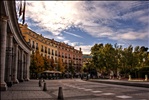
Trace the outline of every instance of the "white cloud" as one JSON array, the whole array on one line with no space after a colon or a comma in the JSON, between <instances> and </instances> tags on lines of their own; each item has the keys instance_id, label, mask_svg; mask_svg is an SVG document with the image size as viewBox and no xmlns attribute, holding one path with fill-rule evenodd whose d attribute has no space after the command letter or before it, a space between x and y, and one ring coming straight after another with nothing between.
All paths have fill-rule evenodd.
<instances>
[{"instance_id":1,"label":"white cloud","mask_svg":"<svg viewBox=\"0 0 149 100\"><path fill-rule=\"evenodd\" d=\"M43 2L37 1L39 2L35 1L29 1L27 7L27 13L26 15L30 18L36 22L38 22L38 25L43 28L47 30L52 32L55 35L59 35L61 31L68 28L76 22L76 19L78 15L77 12L78 12L77 9L79 9L75 6L78 6L78 2L70 3L72 2L56 1L47 1Z\"/></svg>"},{"instance_id":2,"label":"white cloud","mask_svg":"<svg viewBox=\"0 0 149 100\"><path fill-rule=\"evenodd\" d=\"M45 30L52 32L53 35L57 35L55 37L60 40L66 41L67 42L71 40L66 40L65 36L64 38L61 32L67 29L72 26L78 27L83 31L87 32L89 34L94 37L106 37L113 40L120 39L130 40L141 39L145 38L148 34L147 31L143 32L144 29L141 30L137 32L134 31L132 27L131 26L129 30L127 29L122 29L112 30L114 29L108 26L111 25L116 25L114 26L121 24L120 22L116 21L116 19L124 20L133 19L142 23L147 23L148 25L148 17L149 16L145 15L148 11L148 9L144 10L137 10L133 12L129 12L134 8L137 8L142 5L144 4L142 3L137 1L130 2L132 1L119 1L121 2L115 1L108 1L110 2L104 1L87 1L89 2L83 1L27 1L27 4L26 9L27 7L26 14L27 18L31 18L33 21L37 22L37 25ZM81 36L76 34L72 33L65 32L65 33L81 38ZM72 44L73 45L76 43Z\"/></svg>"},{"instance_id":3,"label":"white cloud","mask_svg":"<svg viewBox=\"0 0 149 100\"><path fill-rule=\"evenodd\" d=\"M62 36L57 36L55 37L59 40L64 40L66 39Z\"/></svg>"},{"instance_id":4,"label":"white cloud","mask_svg":"<svg viewBox=\"0 0 149 100\"><path fill-rule=\"evenodd\" d=\"M120 39L127 40L132 40L141 39L145 39L148 35L147 31L146 33L142 32L140 32L128 31L128 32L120 34L115 34L115 36L108 37L111 39L116 40L122 40ZM141 33L142 33L142 34L141 35Z\"/></svg>"},{"instance_id":5,"label":"white cloud","mask_svg":"<svg viewBox=\"0 0 149 100\"><path fill-rule=\"evenodd\" d=\"M65 33L76 37L82 38L84 38L79 35L77 35L73 33L64 31Z\"/></svg>"},{"instance_id":6,"label":"white cloud","mask_svg":"<svg viewBox=\"0 0 149 100\"><path fill-rule=\"evenodd\" d=\"M79 50L80 47L83 52L83 54L90 54L91 53L90 49L91 50L92 45L82 45L78 46L75 46L75 48Z\"/></svg>"},{"instance_id":7,"label":"white cloud","mask_svg":"<svg viewBox=\"0 0 149 100\"><path fill-rule=\"evenodd\" d=\"M149 24L149 16L148 15L146 16L142 16L138 18L139 21L145 24Z\"/></svg>"}]
</instances>

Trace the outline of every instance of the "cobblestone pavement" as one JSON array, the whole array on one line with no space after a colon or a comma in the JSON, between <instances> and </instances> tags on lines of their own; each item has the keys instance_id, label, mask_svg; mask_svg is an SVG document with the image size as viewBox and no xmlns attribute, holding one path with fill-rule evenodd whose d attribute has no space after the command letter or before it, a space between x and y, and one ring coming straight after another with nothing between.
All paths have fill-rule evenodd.
<instances>
[{"instance_id":1,"label":"cobblestone pavement","mask_svg":"<svg viewBox=\"0 0 149 100\"><path fill-rule=\"evenodd\" d=\"M42 92L42 88L38 86L38 80L29 80L31 81L24 82L17 84L16 84L9 88L8 89L7 91L1 91L1 100L49 100L49 98L52 99L52 96L51 96L47 93L43 91Z\"/></svg>"},{"instance_id":2,"label":"cobblestone pavement","mask_svg":"<svg viewBox=\"0 0 149 100\"><path fill-rule=\"evenodd\" d=\"M1 91L1 100L57 100L59 87L62 87L63 91L64 100L149 100L149 92L148 88L139 87L135 87L119 85L108 84L100 83L93 82L83 81L79 79L66 79L62 80L45 80L47 89L47 91L43 91L43 81L42 83L42 87L39 87L38 82L38 80L30 80L30 81L17 84L14 85L10 88L8 88L8 91Z\"/></svg>"}]
</instances>

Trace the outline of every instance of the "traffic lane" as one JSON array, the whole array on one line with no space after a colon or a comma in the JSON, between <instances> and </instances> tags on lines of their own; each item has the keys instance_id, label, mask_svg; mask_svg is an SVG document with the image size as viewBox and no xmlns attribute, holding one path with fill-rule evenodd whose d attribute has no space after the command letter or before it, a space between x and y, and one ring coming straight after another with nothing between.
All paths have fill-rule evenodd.
<instances>
[{"instance_id":1,"label":"traffic lane","mask_svg":"<svg viewBox=\"0 0 149 100\"><path fill-rule=\"evenodd\" d=\"M116 85L104 84L83 81L81 80L59 80L61 81L56 81L56 83L52 84L52 82L50 86L48 86L51 92L48 92L54 95L52 96L56 98L58 94L58 88L59 86L63 87L63 92L65 100L85 100L83 99L90 100L109 100L115 100L124 99L131 100L148 100L148 96L149 92L148 89L144 88L135 87L125 86Z\"/></svg>"},{"instance_id":2,"label":"traffic lane","mask_svg":"<svg viewBox=\"0 0 149 100\"><path fill-rule=\"evenodd\" d=\"M92 95L90 92L86 93L88 92L83 92L83 91L67 85L68 82L69 84L73 82L73 80L67 80L57 81L57 82L52 80L50 81L46 81L47 85L47 89L48 89L47 93L52 96L53 99L51 100L57 100L58 95L58 91L59 87L62 87L63 91L64 100L98 100L100 99L96 98L96 96ZM110 98L109 100L111 100Z\"/></svg>"},{"instance_id":3,"label":"traffic lane","mask_svg":"<svg viewBox=\"0 0 149 100\"><path fill-rule=\"evenodd\" d=\"M78 87L82 87L79 89L83 89L84 91L88 91L92 92L97 96L108 95L106 96L110 95L108 96L112 95L116 95L117 98L124 98L125 99L134 98L134 100L141 100L139 99L145 100L149 100L149 90L147 88L135 87L128 86L116 85L109 84L97 83L90 82L78 81L73 81L69 83L76 86L72 86L78 88ZM116 98L114 99L115 100Z\"/></svg>"}]
</instances>

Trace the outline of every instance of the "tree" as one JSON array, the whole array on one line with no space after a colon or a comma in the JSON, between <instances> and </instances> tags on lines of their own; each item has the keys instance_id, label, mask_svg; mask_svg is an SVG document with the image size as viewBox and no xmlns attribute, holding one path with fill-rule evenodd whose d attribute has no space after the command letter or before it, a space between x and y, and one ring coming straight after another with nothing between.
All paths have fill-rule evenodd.
<instances>
[{"instance_id":1,"label":"tree","mask_svg":"<svg viewBox=\"0 0 149 100\"><path fill-rule=\"evenodd\" d=\"M130 75L130 73L133 68L133 48L131 44L128 48L124 48L123 52L122 53L122 60L123 64L122 69L125 74L126 77L129 73Z\"/></svg>"},{"instance_id":2,"label":"tree","mask_svg":"<svg viewBox=\"0 0 149 100\"><path fill-rule=\"evenodd\" d=\"M36 78L37 76L37 74L43 72L45 70L44 67L44 62L43 58L40 54L39 51L34 52L31 56L31 62L30 69L31 73L34 73L35 75Z\"/></svg>"},{"instance_id":3,"label":"tree","mask_svg":"<svg viewBox=\"0 0 149 100\"><path fill-rule=\"evenodd\" d=\"M49 69L54 70L56 69L56 64L54 63L54 59L52 57L50 63L51 68Z\"/></svg>"},{"instance_id":4,"label":"tree","mask_svg":"<svg viewBox=\"0 0 149 100\"><path fill-rule=\"evenodd\" d=\"M69 62L69 66L68 71L72 74L74 74L75 70L74 65L74 63L72 59L70 64Z\"/></svg>"},{"instance_id":5,"label":"tree","mask_svg":"<svg viewBox=\"0 0 149 100\"><path fill-rule=\"evenodd\" d=\"M104 55L101 53L103 49L103 44L95 44L91 49L91 55L93 55L92 58L92 60L94 64L96 67L97 68L100 70L102 70L104 66Z\"/></svg>"},{"instance_id":6,"label":"tree","mask_svg":"<svg viewBox=\"0 0 149 100\"><path fill-rule=\"evenodd\" d=\"M110 44L108 43L104 45L102 44L95 44L91 49L91 54L93 55L92 59L93 63L95 66L96 70L98 70L102 73L110 73L108 72L113 71L116 75L116 72L120 72L126 77L130 74L136 70L139 71L139 69L141 69L145 66L149 66L149 53L146 51L149 49L143 46L142 47L136 46L133 52L133 48L132 45L130 45L126 48L123 49L122 46L118 46L117 43L113 46Z\"/></svg>"},{"instance_id":7,"label":"tree","mask_svg":"<svg viewBox=\"0 0 149 100\"><path fill-rule=\"evenodd\" d=\"M65 72L65 67L63 63L61 58L59 58L58 61L58 69L57 70L61 72Z\"/></svg>"},{"instance_id":8,"label":"tree","mask_svg":"<svg viewBox=\"0 0 149 100\"><path fill-rule=\"evenodd\" d=\"M46 57L43 57L44 63L44 69L47 70L52 70L51 65L51 59Z\"/></svg>"}]
</instances>

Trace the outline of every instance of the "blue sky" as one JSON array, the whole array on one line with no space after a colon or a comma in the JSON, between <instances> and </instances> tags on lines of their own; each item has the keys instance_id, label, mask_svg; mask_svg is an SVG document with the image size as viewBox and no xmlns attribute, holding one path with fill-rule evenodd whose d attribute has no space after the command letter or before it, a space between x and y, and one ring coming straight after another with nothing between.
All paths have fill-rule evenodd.
<instances>
[{"instance_id":1,"label":"blue sky","mask_svg":"<svg viewBox=\"0 0 149 100\"><path fill-rule=\"evenodd\" d=\"M27 1L26 12L26 22L24 23L27 23L29 28L39 34L41 34L45 37L52 39L54 38L56 41L68 43L69 45L73 46L77 49L82 48L83 54L89 54L90 52L90 48L96 43L104 43L102 44L110 43L113 45L116 43L123 46L124 47L128 47L129 45L136 46L144 46L149 47L149 1ZM16 3L18 9L18 6L20 2L18 0Z\"/></svg>"}]
</instances>

